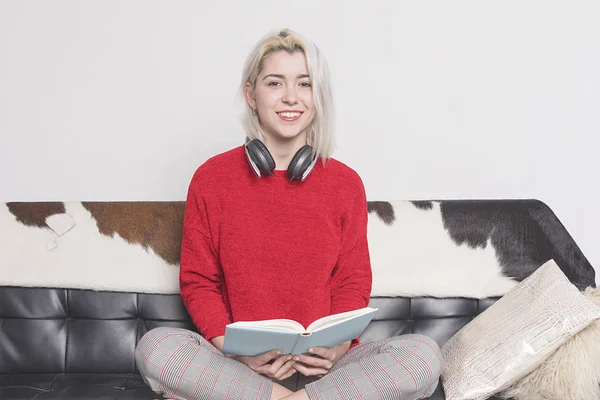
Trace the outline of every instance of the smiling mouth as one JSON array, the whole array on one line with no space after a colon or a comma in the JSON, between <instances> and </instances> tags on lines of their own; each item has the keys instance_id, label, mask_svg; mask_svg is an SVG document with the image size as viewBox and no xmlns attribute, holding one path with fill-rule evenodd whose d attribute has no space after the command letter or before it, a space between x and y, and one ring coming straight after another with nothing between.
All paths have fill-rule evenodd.
<instances>
[{"instance_id":1,"label":"smiling mouth","mask_svg":"<svg viewBox=\"0 0 600 400\"><path fill-rule=\"evenodd\" d=\"M301 117L302 113L303 112L277 112L277 113L280 118L281 119L285 121L291 121L291 122L295 121Z\"/></svg>"}]
</instances>

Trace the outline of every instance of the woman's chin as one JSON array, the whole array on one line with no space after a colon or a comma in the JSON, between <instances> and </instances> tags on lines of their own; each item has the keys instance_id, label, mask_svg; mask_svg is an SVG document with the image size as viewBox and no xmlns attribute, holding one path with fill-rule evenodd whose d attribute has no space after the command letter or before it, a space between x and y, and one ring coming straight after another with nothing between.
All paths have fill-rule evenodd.
<instances>
[{"instance_id":1,"label":"woman's chin","mask_svg":"<svg viewBox=\"0 0 600 400\"><path fill-rule=\"evenodd\" d=\"M300 132L296 131L279 131L269 135L270 136L272 136L275 140L280 141L293 141L300 138L301 137L305 138L306 135L301 131Z\"/></svg>"}]
</instances>

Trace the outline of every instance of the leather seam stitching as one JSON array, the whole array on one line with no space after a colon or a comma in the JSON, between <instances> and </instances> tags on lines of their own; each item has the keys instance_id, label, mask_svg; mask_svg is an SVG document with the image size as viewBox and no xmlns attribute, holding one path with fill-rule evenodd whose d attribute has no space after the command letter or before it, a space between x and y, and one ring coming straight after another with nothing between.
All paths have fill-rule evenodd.
<instances>
[{"instance_id":1,"label":"leather seam stitching","mask_svg":"<svg viewBox=\"0 0 600 400\"><path fill-rule=\"evenodd\" d=\"M65 290L66 294L66 309L67 313L66 324L66 331L65 352L65 356L63 372L67 373L68 348L69 336L69 323L70 319L69 304L69 289Z\"/></svg>"}]
</instances>

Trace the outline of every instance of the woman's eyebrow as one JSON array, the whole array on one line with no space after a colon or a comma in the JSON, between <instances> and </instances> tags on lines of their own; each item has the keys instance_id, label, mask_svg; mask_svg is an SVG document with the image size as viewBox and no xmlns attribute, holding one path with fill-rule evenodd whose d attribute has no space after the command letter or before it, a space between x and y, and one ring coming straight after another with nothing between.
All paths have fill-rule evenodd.
<instances>
[{"instance_id":1,"label":"woman's eyebrow","mask_svg":"<svg viewBox=\"0 0 600 400\"><path fill-rule=\"evenodd\" d=\"M282 74L268 74L262 79L264 80L270 77L273 77L281 79L285 79L285 76ZM299 79L308 78L311 77L307 74L298 74L296 78Z\"/></svg>"}]
</instances>

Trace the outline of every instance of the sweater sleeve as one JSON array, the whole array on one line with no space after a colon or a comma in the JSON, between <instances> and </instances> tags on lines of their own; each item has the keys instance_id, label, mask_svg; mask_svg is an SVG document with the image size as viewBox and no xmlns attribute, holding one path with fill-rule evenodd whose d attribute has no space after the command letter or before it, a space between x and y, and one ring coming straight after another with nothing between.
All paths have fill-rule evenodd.
<instances>
[{"instance_id":1,"label":"sweater sleeve","mask_svg":"<svg viewBox=\"0 0 600 400\"><path fill-rule=\"evenodd\" d=\"M198 182L193 179L188 191L184 215L180 264L180 292L184 304L193 322L207 341L214 337L225 335L225 326L232 321L223 299L223 274L220 264L218 254L213 241L209 222L209 214L206 201L199 192Z\"/></svg>"},{"instance_id":2,"label":"sweater sleeve","mask_svg":"<svg viewBox=\"0 0 600 400\"><path fill-rule=\"evenodd\" d=\"M342 218L341 244L337 262L332 279L331 312L333 314L360 309L368 306L372 287L372 274L367 237L368 209L365 190L362 182L359 177L359 184L349 199L349 204ZM350 346L353 347L359 343L359 338L355 338Z\"/></svg>"}]
</instances>

